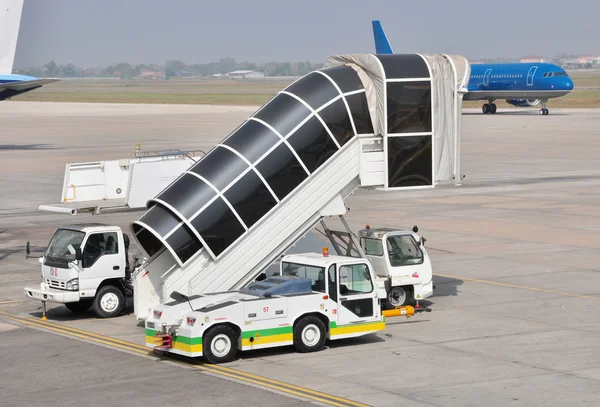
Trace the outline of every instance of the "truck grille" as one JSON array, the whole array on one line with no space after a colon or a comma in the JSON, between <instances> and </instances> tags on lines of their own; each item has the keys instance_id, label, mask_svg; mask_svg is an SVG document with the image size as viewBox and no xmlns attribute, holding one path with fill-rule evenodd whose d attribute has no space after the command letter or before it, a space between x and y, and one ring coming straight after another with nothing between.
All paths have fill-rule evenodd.
<instances>
[{"instance_id":1,"label":"truck grille","mask_svg":"<svg viewBox=\"0 0 600 407\"><path fill-rule=\"evenodd\" d=\"M46 283L49 287L53 288L64 289L66 288L66 284L65 282L61 282L54 280L46 279Z\"/></svg>"}]
</instances>

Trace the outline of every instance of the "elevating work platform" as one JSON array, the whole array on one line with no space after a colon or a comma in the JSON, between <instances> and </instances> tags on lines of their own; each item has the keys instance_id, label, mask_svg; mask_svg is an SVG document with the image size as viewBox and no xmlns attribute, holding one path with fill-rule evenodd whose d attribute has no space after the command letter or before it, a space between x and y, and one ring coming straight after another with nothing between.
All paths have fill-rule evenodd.
<instances>
[{"instance_id":1,"label":"elevating work platform","mask_svg":"<svg viewBox=\"0 0 600 407\"><path fill-rule=\"evenodd\" d=\"M468 86L469 62L462 56L409 54L383 55L362 54L331 56L322 68L299 79L280 92L203 157L147 203L148 211L130 226L134 237L149 259L136 273L134 285L135 313L139 319L146 319L149 309L167 301L173 291L193 295L239 289L248 284L320 221L329 216L341 216L347 212L345 198L358 188L389 190L431 188L441 181L460 182L460 147L462 95Z\"/></svg>"}]
</instances>

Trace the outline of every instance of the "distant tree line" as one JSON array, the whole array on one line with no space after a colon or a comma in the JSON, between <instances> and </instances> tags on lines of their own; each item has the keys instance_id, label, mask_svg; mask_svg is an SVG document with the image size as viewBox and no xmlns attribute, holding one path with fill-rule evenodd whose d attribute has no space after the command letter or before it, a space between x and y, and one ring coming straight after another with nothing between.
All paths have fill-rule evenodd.
<instances>
[{"instance_id":1,"label":"distant tree line","mask_svg":"<svg viewBox=\"0 0 600 407\"><path fill-rule=\"evenodd\" d=\"M16 73L38 77L53 77L66 78L89 77L118 77L124 79L133 79L145 71L156 72L164 72L166 78L182 76L209 77L216 74L224 74L238 70L250 70L262 72L267 76L300 76L322 67L323 63L312 63L308 61L298 62L281 62L255 63L246 61L238 62L233 58L227 57L215 62L203 64L187 64L183 61L169 60L163 65L149 64L141 64L133 65L126 62L121 62L103 67L79 67L69 63L63 66L52 60L42 66L16 70Z\"/></svg>"}]
</instances>

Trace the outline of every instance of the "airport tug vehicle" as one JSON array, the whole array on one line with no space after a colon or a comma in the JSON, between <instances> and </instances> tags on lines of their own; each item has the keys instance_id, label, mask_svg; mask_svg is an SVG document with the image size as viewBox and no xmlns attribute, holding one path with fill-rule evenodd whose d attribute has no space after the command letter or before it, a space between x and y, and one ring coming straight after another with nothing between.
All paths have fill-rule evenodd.
<instances>
[{"instance_id":1,"label":"airport tug vehicle","mask_svg":"<svg viewBox=\"0 0 600 407\"><path fill-rule=\"evenodd\" d=\"M154 308L146 323L146 345L156 351L172 353L190 357L202 357L211 364L233 361L239 349L243 351L291 345L299 352L312 352L322 349L326 341L361 336L385 329L385 314L379 300L387 298L386 290L369 259L335 255L329 256L327 246L322 254L314 253L288 255L283 257L279 274L251 284L241 290L188 297L177 292L170 294L173 301ZM405 306L389 312L390 316L402 315L408 317L418 312L431 312L428 308Z\"/></svg>"}]
</instances>

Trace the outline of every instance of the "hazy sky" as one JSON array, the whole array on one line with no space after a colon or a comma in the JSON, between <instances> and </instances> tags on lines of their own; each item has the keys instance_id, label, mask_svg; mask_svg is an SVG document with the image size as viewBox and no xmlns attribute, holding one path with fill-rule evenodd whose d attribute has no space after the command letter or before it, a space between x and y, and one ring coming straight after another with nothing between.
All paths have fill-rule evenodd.
<instances>
[{"instance_id":1,"label":"hazy sky","mask_svg":"<svg viewBox=\"0 0 600 407\"><path fill-rule=\"evenodd\" d=\"M431 53L440 52L461 54L473 60L480 57L538 55L552 56L562 52L600 55L600 2L596 0L498 0L401 0L389 1L367 0L303 0L299 1L247 0L25 0L15 64L16 68L42 64L53 58L60 64L73 63L80 66L105 65L122 61L133 63L163 63L168 59L179 59L189 63L206 63L227 56L254 62L278 60L322 62L332 53L374 53L371 20L380 19L396 53Z\"/></svg>"}]
</instances>

